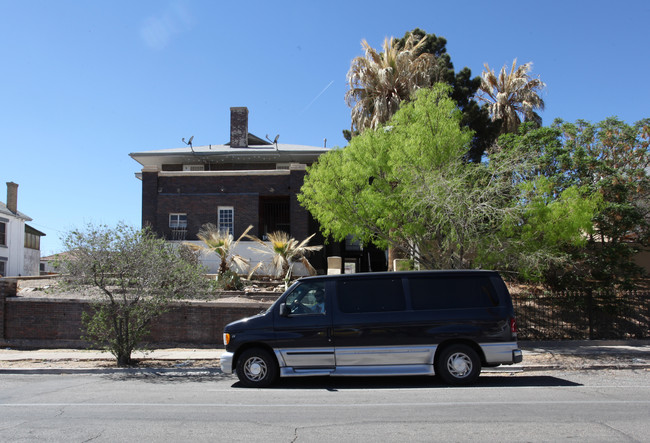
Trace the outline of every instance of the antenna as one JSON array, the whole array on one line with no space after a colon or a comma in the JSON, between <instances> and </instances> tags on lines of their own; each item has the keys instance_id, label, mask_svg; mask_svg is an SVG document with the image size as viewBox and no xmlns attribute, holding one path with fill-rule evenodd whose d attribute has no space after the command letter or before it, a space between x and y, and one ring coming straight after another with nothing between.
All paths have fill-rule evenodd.
<instances>
[{"instance_id":1,"label":"antenna","mask_svg":"<svg viewBox=\"0 0 650 443\"><path fill-rule=\"evenodd\" d=\"M277 134L272 142L275 146L276 152L278 149L277 143L280 135L278 134ZM266 138L271 142L271 140L268 135L269 134L266 134Z\"/></svg>"},{"instance_id":2,"label":"antenna","mask_svg":"<svg viewBox=\"0 0 650 443\"><path fill-rule=\"evenodd\" d=\"M182 142L189 146L194 154L192 143L194 136L192 135L189 140L186 143L185 138L182 138Z\"/></svg>"}]
</instances>

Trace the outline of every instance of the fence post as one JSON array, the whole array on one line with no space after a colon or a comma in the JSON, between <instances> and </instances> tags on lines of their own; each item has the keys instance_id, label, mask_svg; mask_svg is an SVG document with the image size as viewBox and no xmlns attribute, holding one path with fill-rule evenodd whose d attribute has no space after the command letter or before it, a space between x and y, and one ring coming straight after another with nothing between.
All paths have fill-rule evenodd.
<instances>
[{"instance_id":1,"label":"fence post","mask_svg":"<svg viewBox=\"0 0 650 443\"><path fill-rule=\"evenodd\" d=\"M589 329L589 340L594 340L593 321L593 288L589 287L587 291L587 310Z\"/></svg>"}]
</instances>

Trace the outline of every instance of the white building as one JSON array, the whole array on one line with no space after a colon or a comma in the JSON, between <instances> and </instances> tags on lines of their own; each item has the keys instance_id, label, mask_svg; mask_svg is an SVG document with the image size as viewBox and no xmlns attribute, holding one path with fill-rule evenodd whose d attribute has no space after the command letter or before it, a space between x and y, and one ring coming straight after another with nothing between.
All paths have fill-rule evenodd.
<instances>
[{"instance_id":1,"label":"white building","mask_svg":"<svg viewBox=\"0 0 650 443\"><path fill-rule=\"evenodd\" d=\"M0 276L34 276L39 275L40 259L40 237L46 235L26 224L31 218L17 210L17 191L18 185L12 182L7 182L7 203L0 202Z\"/></svg>"}]
</instances>

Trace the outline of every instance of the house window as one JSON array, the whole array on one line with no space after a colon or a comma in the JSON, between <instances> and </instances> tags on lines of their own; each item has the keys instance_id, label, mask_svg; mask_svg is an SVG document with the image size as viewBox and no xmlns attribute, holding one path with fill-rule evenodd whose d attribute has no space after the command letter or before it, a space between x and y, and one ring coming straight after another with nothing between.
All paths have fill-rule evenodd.
<instances>
[{"instance_id":1,"label":"house window","mask_svg":"<svg viewBox=\"0 0 650 443\"><path fill-rule=\"evenodd\" d=\"M218 209L218 228L219 232L227 233L234 236L234 207L223 207L219 206Z\"/></svg>"},{"instance_id":2,"label":"house window","mask_svg":"<svg viewBox=\"0 0 650 443\"><path fill-rule=\"evenodd\" d=\"M36 234L27 232L25 232L24 245L26 248L38 250L40 249L40 236Z\"/></svg>"},{"instance_id":3,"label":"house window","mask_svg":"<svg viewBox=\"0 0 650 443\"><path fill-rule=\"evenodd\" d=\"M187 226L187 214L183 213L170 213L169 216L169 227L173 229L185 229Z\"/></svg>"},{"instance_id":4,"label":"house window","mask_svg":"<svg viewBox=\"0 0 650 443\"><path fill-rule=\"evenodd\" d=\"M174 241L182 241L186 239L187 231L187 213L169 213L169 225L171 232L170 239Z\"/></svg>"},{"instance_id":5,"label":"house window","mask_svg":"<svg viewBox=\"0 0 650 443\"><path fill-rule=\"evenodd\" d=\"M360 242L354 239L354 237L350 235L348 235L345 240L345 250L348 251L360 251L362 250L362 246Z\"/></svg>"},{"instance_id":6,"label":"house window","mask_svg":"<svg viewBox=\"0 0 650 443\"><path fill-rule=\"evenodd\" d=\"M7 245L6 240L6 223L4 222L0 222L0 245L5 246Z\"/></svg>"},{"instance_id":7,"label":"house window","mask_svg":"<svg viewBox=\"0 0 650 443\"><path fill-rule=\"evenodd\" d=\"M2 276L6 275L6 261L0 258L0 276Z\"/></svg>"}]
</instances>

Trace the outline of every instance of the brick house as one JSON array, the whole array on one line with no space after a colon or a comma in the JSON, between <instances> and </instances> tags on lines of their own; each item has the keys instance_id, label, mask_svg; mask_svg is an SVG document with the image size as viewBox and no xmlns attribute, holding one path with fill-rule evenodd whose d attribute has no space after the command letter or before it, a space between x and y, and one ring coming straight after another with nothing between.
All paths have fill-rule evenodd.
<instances>
[{"instance_id":1,"label":"brick house","mask_svg":"<svg viewBox=\"0 0 650 443\"><path fill-rule=\"evenodd\" d=\"M300 241L319 230L308 211L299 205L296 196L302 186L307 166L315 162L320 155L327 152L328 148L285 144L266 141L248 132L248 108L234 106L231 110L230 141L222 145L192 146L191 138L186 147L130 153L131 157L142 165L142 170L135 175L142 180L142 226L149 226L162 237L172 241L195 241L199 230L205 223L212 223L237 238L250 225L254 226L250 233L262 238L273 231L284 231Z\"/></svg>"}]
</instances>

